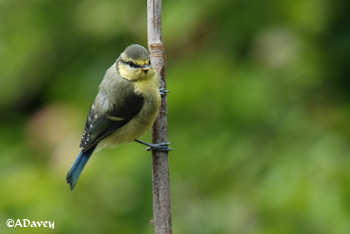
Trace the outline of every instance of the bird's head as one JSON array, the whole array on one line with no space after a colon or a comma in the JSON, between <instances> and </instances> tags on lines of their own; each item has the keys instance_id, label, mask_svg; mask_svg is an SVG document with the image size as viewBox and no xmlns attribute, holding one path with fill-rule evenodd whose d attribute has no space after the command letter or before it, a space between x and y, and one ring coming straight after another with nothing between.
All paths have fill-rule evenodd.
<instances>
[{"instance_id":1,"label":"bird's head","mask_svg":"<svg viewBox=\"0 0 350 234\"><path fill-rule=\"evenodd\" d=\"M154 76L155 72L151 64L149 52L143 47L140 45L135 44L128 46L125 50L120 56L117 61L117 66L119 74L124 78L130 80L135 80L146 79L150 78Z\"/></svg>"}]
</instances>

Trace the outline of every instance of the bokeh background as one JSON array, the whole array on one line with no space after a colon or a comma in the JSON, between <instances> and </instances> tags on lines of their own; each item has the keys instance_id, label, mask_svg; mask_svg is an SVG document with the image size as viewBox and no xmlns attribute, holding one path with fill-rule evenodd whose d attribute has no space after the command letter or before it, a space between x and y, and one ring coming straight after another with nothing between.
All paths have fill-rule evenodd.
<instances>
[{"instance_id":1,"label":"bokeh background","mask_svg":"<svg viewBox=\"0 0 350 234\"><path fill-rule=\"evenodd\" d=\"M350 34L349 1L311 0L227 0L220 1L198 0L178 0L163 2L163 38L167 54L168 109L169 127L169 139L173 150L170 154L171 198L174 233L209 234L346 234L350 233ZM0 233L101 233L146 234L155 233L149 222L152 218L152 199L151 154L141 145L134 143L114 149L106 149L94 155L87 165L75 190L71 192L64 178L79 152L78 147L87 115L105 71L129 44L138 43L147 46L146 1L88 0L69 1L29 0L25 1L1 0L0 8ZM55 228L7 228L6 219L28 219L32 221L54 221ZM142 140L151 141L149 132Z\"/></svg>"}]
</instances>

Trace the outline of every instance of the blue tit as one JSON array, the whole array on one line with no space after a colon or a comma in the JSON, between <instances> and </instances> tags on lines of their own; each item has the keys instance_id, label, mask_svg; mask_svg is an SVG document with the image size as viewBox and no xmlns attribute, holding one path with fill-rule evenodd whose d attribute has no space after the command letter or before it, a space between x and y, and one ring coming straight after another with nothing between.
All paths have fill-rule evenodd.
<instances>
[{"instance_id":1,"label":"blue tit","mask_svg":"<svg viewBox=\"0 0 350 234\"><path fill-rule=\"evenodd\" d=\"M93 152L97 151L105 147L115 147L121 144L135 141L149 146L148 150L157 150L170 151L169 143L149 144L136 139L144 134L152 125L157 117L161 101L161 94L164 90L159 91L159 80L158 75L151 64L149 52L144 47L135 44L129 46L125 50L111 67L107 71L99 87L98 93L88 114L80 145L81 151L72 167L67 174L66 179L67 183L70 184L70 189L73 190L86 164Z\"/></svg>"}]
</instances>

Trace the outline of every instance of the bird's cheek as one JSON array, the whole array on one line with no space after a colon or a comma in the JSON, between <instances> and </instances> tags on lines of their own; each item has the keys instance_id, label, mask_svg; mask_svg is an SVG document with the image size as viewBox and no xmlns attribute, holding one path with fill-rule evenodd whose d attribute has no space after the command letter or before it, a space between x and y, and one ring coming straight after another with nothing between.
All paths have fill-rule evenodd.
<instances>
[{"instance_id":1,"label":"bird's cheek","mask_svg":"<svg viewBox=\"0 0 350 234\"><path fill-rule=\"evenodd\" d=\"M138 76L143 76L144 74L145 73L141 70L138 70L137 73Z\"/></svg>"}]
</instances>

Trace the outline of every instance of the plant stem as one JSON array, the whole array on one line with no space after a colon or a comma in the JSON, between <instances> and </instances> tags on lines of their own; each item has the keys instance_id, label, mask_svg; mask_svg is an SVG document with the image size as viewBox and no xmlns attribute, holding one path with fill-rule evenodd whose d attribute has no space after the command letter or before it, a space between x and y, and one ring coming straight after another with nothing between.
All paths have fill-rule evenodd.
<instances>
[{"instance_id":1,"label":"plant stem","mask_svg":"<svg viewBox=\"0 0 350 234\"><path fill-rule=\"evenodd\" d=\"M172 234L171 212L170 205L170 191L169 168L168 152L164 151L152 151L152 170L153 192L153 221L155 230L155 234ZM160 82L160 88L166 88L166 62L165 51L162 39L162 24L161 20L162 0L147 0L148 32L148 46L151 56L152 66L158 71ZM167 99L166 94L162 96L162 100L158 116L152 128L152 143L168 142L167 117Z\"/></svg>"}]
</instances>

